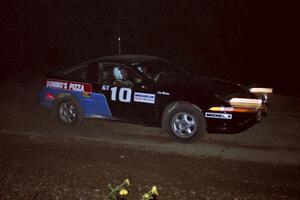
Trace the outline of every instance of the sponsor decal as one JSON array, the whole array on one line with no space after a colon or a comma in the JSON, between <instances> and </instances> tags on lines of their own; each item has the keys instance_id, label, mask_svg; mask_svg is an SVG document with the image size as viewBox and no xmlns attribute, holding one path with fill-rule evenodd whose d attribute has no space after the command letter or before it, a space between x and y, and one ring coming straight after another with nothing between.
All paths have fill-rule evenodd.
<instances>
[{"instance_id":1,"label":"sponsor decal","mask_svg":"<svg viewBox=\"0 0 300 200\"><path fill-rule=\"evenodd\" d=\"M134 102L138 102L145 103L154 104L155 102L155 94L145 93L135 92L134 95Z\"/></svg>"},{"instance_id":2,"label":"sponsor decal","mask_svg":"<svg viewBox=\"0 0 300 200\"><path fill-rule=\"evenodd\" d=\"M220 113L206 112L205 115L206 118L210 118L223 119L232 119L232 114Z\"/></svg>"},{"instance_id":3,"label":"sponsor decal","mask_svg":"<svg viewBox=\"0 0 300 200\"><path fill-rule=\"evenodd\" d=\"M82 91L84 91L84 85L83 84L69 83L69 90Z\"/></svg>"},{"instance_id":4,"label":"sponsor decal","mask_svg":"<svg viewBox=\"0 0 300 200\"><path fill-rule=\"evenodd\" d=\"M68 83L66 82L57 81L47 80L46 83L46 87L58 89L67 89L68 87Z\"/></svg>"},{"instance_id":5,"label":"sponsor decal","mask_svg":"<svg viewBox=\"0 0 300 200\"><path fill-rule=\"evenodd\" d=\"M91 92L92 90L92 89L91 85L86 83L72 82L68 81L54 80L47 80L46 83L46 87L56 89L68 90L72 91L87 92Z\"/></svg>"},{"instance_id":6,"label":"sponsor decal","mask_svg":"<svg viewBox=\"0 0 300 200\"><path fill-rule=\"evenodd\" d=\"M170 95L170 93L163 91L158 91L157 94L164 95Z\"/></svg>"}]
</instances>

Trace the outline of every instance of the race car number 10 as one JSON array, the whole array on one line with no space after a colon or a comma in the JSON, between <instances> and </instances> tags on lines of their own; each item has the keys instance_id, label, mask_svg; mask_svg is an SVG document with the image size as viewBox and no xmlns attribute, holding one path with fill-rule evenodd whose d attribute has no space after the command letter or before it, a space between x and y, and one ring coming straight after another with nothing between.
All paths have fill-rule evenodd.
<instances>
[{"instance_id":1,"label":"race car number 10","mask_svg":"<svg viewBox=\"0 0 300 200\"><path fill-rule=\"evenodd\" d=\"M131 102L131 99L132 89L128 88L121 88L120 87L119 92L117 87L112 87L111 89L110 87L111 93L111 100L113 101L117 101L117 97L119 101L123 102L127 102L127 103Z\"/></svg>"}]
</instances>

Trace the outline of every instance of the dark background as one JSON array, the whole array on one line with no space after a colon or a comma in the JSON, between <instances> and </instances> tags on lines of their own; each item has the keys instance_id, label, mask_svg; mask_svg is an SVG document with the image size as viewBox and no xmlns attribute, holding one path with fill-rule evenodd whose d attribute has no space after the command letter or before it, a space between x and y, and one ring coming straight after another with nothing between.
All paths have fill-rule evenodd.
<instances>
[{"instance_id":1,"label":"dark background","mask_svg":"<svg viewBox=\"0 0 300 200\"><path fill-rule=\"evenodd\" d=\"M291 60L292 56L288 44L293 42L289 24L294 24L289 20L292 15L286 8L286 4L269 1L241 0L198 0L192 1L170 0L155 1L129 0L111 1L91 0L87 1L73 0L37 0L29 1L7 0L1 2L1 47L0 51L1 65L1 82L17 79L16 77L26 77L31 78L30 74L40 74L97 57L118 54L117 36L121 35L122 54L148 54L160 56L168 59L195 73L227 79L247 84L255 83L261 86L273 87L276 93L292 95L298 95L299 87L297 81L296 66Z\"/></svg>"}]
</instances>

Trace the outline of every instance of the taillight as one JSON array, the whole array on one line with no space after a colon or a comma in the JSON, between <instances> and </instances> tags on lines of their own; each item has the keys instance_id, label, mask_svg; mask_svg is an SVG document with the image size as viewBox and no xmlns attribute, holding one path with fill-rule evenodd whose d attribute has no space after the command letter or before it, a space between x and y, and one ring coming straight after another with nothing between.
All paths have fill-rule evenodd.
<instances>
[{"instance_id":1,"label":"taillight","mask_svg":"<svg viewBox=\"0 0 300 200\"><path fill-rule=\"evenodd\" d=\"M50 100L54 100L55 98L52 94L48 92L46 95L47 99Z\"/></svg>"}]
</instances>

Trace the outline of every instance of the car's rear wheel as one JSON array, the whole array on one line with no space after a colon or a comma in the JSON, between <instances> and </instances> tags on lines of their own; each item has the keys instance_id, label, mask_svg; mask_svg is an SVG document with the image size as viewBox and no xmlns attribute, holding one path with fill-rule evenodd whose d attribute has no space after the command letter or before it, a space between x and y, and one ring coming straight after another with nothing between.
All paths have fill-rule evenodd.
<instances>
[{"instance_id":1,"label":"car's rear wheel","mask_svg":"<svg viewBox=\"0 0 300 200\"><path fill-rule=\"evenodd\" d=\"M177 103L179 104L175 104L171 107L164 113L163 126L168 133L168 134L174 138L179 141L188 141L198 136L202 136L205 134L206 130L206 124L205 119L201 110L195 106L193 105L182 103Z\"/></svg>"},{"instance_id":2,"label":"car's rear wheel","mask_svg":"<svg viewBox=\"0 0 300 200\"><path fill-rule=\"evenodd\" d=\"M56 110L58 119L63 123L67 125L71 125L81 121L82 117L82 114L81 109L79 103L76 102L78 101L71 99L73 98L62 98L57 104Z\"/></svg>"}]
</instances>

